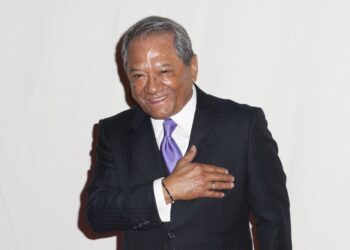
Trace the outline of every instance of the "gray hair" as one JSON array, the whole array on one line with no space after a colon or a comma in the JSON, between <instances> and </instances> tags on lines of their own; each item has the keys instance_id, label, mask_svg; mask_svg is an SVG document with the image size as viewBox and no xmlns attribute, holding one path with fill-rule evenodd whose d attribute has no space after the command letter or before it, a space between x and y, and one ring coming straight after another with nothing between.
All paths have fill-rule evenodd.
<instances>
[{"instance_id":1,"label":"gray hair","mask_svg":"<svg viewBox=\"0 0 350 250\"><path fill-rule=\"evenodd\" d=\"M124 67L126 70L127 66L128 52L129 46L132 40L139 37L143 37L149 35L153 35L159 33L172 33L174 36L174 45L176 52L177 56L181 59L186 66L189 66L192 58L194 54L192 48L191 41L185 29L181 25L170 19L158 16L149 16L139 21L129 28L124 34L122 39L121 52Z\"/></svg>"}]
</instances>

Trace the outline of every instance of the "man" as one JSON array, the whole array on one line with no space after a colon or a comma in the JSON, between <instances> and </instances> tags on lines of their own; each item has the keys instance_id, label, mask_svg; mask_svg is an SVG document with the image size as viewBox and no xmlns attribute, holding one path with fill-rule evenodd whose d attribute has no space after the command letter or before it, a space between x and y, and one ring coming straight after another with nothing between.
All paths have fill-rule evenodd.
<instances>
[{"instance_id":1,"label":"man","mask_svg":"<svg viewBox=\"0 0 350 250\"><path fill-rule=\"evenodd\" d=\"M197 58L191 47L191 42L184 28L173 21L162 17L148 17L133 25L125 34L122 41L122 54L124 65L130 84L132 96L139 106L103 120L99 124L98 158L93 182L89 188L88 219L91 226L95 231L107 231L120 230L124 231L123 249L131 250L135 249L224 250L252 250L249 222L250 212L255 216L260 250L291 250L289 203L285 182L286 178L277 154L277 146L267 128L267 123L261 109L217 98L205 93L194 84L197 76Z\"/></svg>"}]
</instances>

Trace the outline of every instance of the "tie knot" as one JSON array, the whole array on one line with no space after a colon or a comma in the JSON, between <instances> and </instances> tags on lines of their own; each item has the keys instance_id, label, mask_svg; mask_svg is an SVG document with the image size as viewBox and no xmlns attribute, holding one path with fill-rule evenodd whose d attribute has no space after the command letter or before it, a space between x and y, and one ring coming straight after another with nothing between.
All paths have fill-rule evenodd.
<instances>
[{"instance_id":1,"label":"tie knot","mask_svg":"<svg viewBox=\"0 0 350 250\"><path fill-rule=\"evenodd\" d=\"M176 127L177 125L171 118L167 118L169 119L164 120L163 125L165 137L167 136L171 136L171 135Z\"/></svg>"}]
</instances>

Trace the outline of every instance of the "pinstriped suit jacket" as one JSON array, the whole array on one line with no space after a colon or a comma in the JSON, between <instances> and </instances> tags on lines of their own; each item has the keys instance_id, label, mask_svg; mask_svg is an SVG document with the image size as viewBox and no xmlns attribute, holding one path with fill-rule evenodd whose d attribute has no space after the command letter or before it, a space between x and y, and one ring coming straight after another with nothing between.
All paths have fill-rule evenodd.
<instances>
[{"instance_id":1,"label":"pinstriped suit jacket","mask_svg":"<svg viewBox=\"0 0 350 250\"><path fill-rule=\"evenodd\" d=\"M252 246L249 224L249 216L252 211L257 223L257 233L260 250L292 250L291 239L289 201L285 183L286 179L278 154L277 146L267 128L267 123L261 109L214 97L203 92L197 86L197 106L189 145L197 145L198 151L194 162L212 164L227 168L235 177L235 188L225 192L225 197L221 199L204 198L188 201L178 201L172 206L170 223L162 223L158 215L153 190L153 180L169 174L158 149L149 116L137 107L100 121L97 164L94 171L94 179L89 188L88 209L88 222L94 230L100 232L118 230L124 231L123 250L157 250L166 249L189 250L251 250Z\"/></svg>"}]
</instances>

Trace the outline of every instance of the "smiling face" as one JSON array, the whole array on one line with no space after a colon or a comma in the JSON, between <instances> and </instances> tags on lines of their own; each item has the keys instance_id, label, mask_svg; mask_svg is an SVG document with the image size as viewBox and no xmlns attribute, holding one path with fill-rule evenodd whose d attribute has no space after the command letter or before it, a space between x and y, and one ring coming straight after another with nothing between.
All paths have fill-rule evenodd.
<instances>
[{"instance_id":1,"label":"smiling face","mask_svg":"<svg viewBox=\"0 0 350 250\"><path fill-rule=\"evenodd\" d=\"M169 33L161 33L133 39L130 44L128 51L128 61L126 69L131 88L132 96L142 109L152 117L156 119L165 119L177 113L182 109L192 96L192 85L197 76L197 60L195 55L187 67L177 55L173 42L173 34Z\"/></svg>"}]
</instances>

